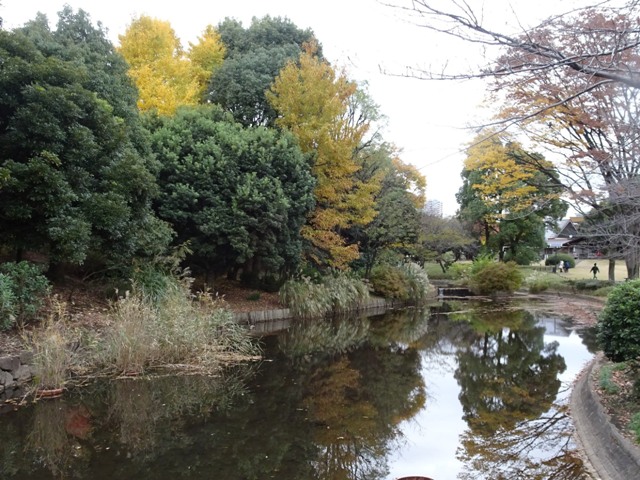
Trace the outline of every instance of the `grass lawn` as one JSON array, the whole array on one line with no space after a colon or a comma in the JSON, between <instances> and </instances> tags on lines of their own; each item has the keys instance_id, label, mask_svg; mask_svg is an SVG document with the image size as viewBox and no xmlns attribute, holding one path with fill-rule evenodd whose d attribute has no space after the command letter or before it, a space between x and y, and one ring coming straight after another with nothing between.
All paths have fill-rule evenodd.
<instances>
[{"instance_id":1,"label":"grass lawn","mask_svg":"<svg viewBox=\"0 0 640 480\"><path fill-rule=\"evenodd\" d=\"M601 259L597 260L591 259L586 259L582 260L576 260L576 264L575 268L570 268L568 273L556 273L559 277L571 280L581 280L594 278L590 270L594 263L597 263L600 270L597 276L598 280L608 280L608 273L609 263L608 259ZM615 279L617 282L624 281L627 277L627 272L625 262L622 260L617 260L615 270ZM541 262L536 266L544 268L548 271L551 271L551 267L545 267L543 262Z\"/></svg>"}]
</instances>

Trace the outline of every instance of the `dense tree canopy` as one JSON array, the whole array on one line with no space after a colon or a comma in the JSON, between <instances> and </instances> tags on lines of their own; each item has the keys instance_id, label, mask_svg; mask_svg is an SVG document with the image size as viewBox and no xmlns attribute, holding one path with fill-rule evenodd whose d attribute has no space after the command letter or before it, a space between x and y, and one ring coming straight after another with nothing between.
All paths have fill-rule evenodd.
<instances>
[{"instance_id":1,"label":"dense tree canopy","mask_svg":"<svg viewBox=\"0 0 640 480\"><path fill-rule=\"evenodd\" d=\"M299 56L304 43L314 41L315 37L310 30L301 30L288 19L267 16L261 19L255 18L246 30L239 21L227 18L218 27L221 39L227 49L227 57L220 69L212 76L206 96L207 101L218 104L232 113L235 119L244 125L272 125L277 115L273 107L266 99L265 94L281 70L290 61L295 61Z\"/></svg>"},{"instance_id":2,"label":"dense tree canopy","mask_svg":"<svg viewBox=\"0 0 640 480\"><path fill-rule=\"evenodd\" d=\"M312 191L314 183L306 160L291 135L264 128L246 128L235 122L218 108L204 106L180 109L174 117L149 118L149 127L152 131L152 146L161 165L158 181L162 192L156 204L159 216L172 224L178 233L177 242L189 241L194 254L192 262L211 273L236 273L241 267L244 274L278 274L293 270L299 259L301 251L300 229L313 203Z\"/></svg>"},{"instance_id":3,"label":"dense tree canopy","mask_svg":"<svg viewBox=\"0 0 640 480\"><path fill-rule=\"evenodd\" d=\"M349 234L353 237L353 241L358 243L361 255L358 263L364 267L365 275L369 274L383 252L394 252L403 256L414 253L420 230L419 224L420 212L424 205L426 182L424 176L414 167L402 162L395 151L385 144L370 146L361 151L359 157L362 163L362 167L357 176L364 181L371 182L380 178L381 189L375 196L376 217L368 225L352 227Z\"/></svg>"},{"instance_id":4,"label":"dense tree canopy","mask_svg":"<svg viewBox=\"0 0 640 480\"><path fill-rule=\"evenodd\" d=\"M50 32L43 16L16 32L0 32L0 56L4 59L0 68L0 163L0 243L12 247L19 257L26 249L48 254L52 263L68 262L82 263L92 251L102 258L124 260L141 253L152 254L162 249L169 239L169 229L153 215L149 207L156 190L155 180L149 169L149 160L141 151L144 141L132 115L132 87L124 75L123 61L108 44L104 31L93 28L83 12L74 15L68 8L61 13L59 31Z\"/></svg>"},{"instance_id":5,"label":"dense tree canopy","mask_svg":"<svg viewBox=\"0 0 640 480\"><path fill-rule=\"evenodd\" d=\"M381 136L382 115L363 84L359 86L325 61L311 30L302 30L285 18L256 18L246 30L239 21L227 19L216 28L209 26L186 51L168 22L144 16L134 19L115 48L100 25L94 27L87 13L64 7L54 30L42 13L19 30L1 32L0 99L0 245L20 258L26 250L44 253L52 263L82 263L88 258L131 265L132 257L165 255L168 244L187 245L193 254L184 264L212 274L244 275L248 279L281 278L295 271L302 254L314 267L346 269L364 264L369 270L383 250L411 253L419 234L419 211L424 203L425 179L415 168L400 161L396 149L385 144Z\"/></svg>"}]
</instances>

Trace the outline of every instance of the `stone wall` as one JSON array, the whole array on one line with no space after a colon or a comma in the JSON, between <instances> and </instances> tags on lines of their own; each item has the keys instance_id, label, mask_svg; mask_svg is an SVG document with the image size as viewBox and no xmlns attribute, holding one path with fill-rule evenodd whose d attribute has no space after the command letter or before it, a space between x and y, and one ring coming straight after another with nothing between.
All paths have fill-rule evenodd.
<instances>
[{"instance_id":1,"label":"stone wall","mask_svg":"<svg viewBox=\"0 0 640 480\"><path fill-rule=\"evenodd\" d=\"M0 357L0 405L6 401L24 395L24 385L31 380L33 373L33 354L30 352L24 352L18 355L13 355Z\"/></svg>"}]
</instances>

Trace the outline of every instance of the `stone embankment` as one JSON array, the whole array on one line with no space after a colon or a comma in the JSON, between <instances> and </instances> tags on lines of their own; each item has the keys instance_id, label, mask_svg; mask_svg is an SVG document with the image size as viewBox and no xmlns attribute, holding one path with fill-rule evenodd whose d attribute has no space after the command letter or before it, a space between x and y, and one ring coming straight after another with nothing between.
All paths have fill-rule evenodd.
<instances>
[{"instance_id":1,"label":"stone embankment","mask_svg":"<svg viewBox=\"0 0 640 480\"><path fill-rule=\"evenodd\" d=\"M640 479L640 447L627 439L620 433L603 407L594 385L593 370L597 371L601 356L597 356L582 373L576 382L571 395L571 416L575 426L578 443L585 454L595 477L604 480L623 480Z\"/></svg>"},{"instance_id":2,"label":"stone embankment","mask_svg":"<svg viewBox=\"0 0 640 480\"><path fill-rule=\"evenodd\" d=\"M288 308L277 309L234 313L234 317L237 322L241 324L249 325L253 332L261 334L270 333L275 333L289 327L293 316ZM382 313L390 309L397 308L402 308L407 306L405 302L397 301L376 297L371 297L360 306L356 311L365 313L371 315Z\"/></svg>"},{"instance_id":3,"label":"stone embankment","mask_svg":"<svg viewBox=\"0 0 640 480\"><path fill-rule=\"evenodd\" d=\"M7 400L24 396L24 385L30 381L33 375L33 354L30 352L24 352L18 355L13 355L0 357L0 408Z\"/></svg>"}]
</instances>

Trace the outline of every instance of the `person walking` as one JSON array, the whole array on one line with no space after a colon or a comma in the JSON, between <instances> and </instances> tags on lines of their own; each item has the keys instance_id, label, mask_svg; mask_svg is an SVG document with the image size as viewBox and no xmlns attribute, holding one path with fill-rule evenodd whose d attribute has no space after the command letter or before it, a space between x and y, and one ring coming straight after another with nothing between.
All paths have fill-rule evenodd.
<instances>
[{"instance_id":1,"label":"person walking","mask_svg":"<svg viewBox=\"0 0 640 480\"><path fill-rule=\"evenodd\" d=\"M599 269L597 265L597 263L593 263L595 264L591 267L590 272L594 273L593 274L593 279L597 279L597 274L599 273Z\"/></svg>"}]
</instances>

